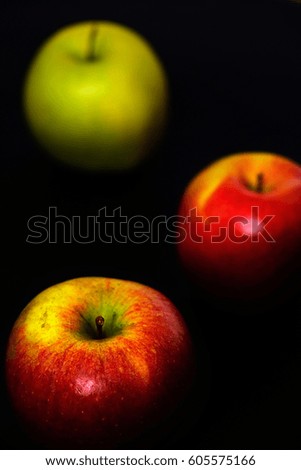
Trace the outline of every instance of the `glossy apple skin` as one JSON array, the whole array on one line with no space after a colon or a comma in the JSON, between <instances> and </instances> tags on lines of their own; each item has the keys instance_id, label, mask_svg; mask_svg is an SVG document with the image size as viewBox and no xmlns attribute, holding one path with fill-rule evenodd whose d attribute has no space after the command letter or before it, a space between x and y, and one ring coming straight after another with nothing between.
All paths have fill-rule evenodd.
<instances>
[{"instance_id":1,"label":"glossy apple skin","mask_svg":"<svg viewBox=\"0 0 301 470\"><path fill-rule=\"evenodd\" d=\"M196 208L197 215L203 217L203 222L196 224L196 219L192 217L190 228L186 220L184 224L186 234L191 230L204 238L200 243L194 241L188 236L177 246L181 261L193 283L221 299L252 300L266 297L284 284L299 266L301 246L301 168L299 164L279 155L267 153L252 152L232 155L218 160L197 174L188 185L180 202L179 213L181 217L187 217L191 209ZM222 229L229 226L229 220L237 216L243 217L244 223L235 223L235 237L221 237L222 241L213 243L213 238L220 234ZM255 216L252 207L258 208L258 222L265 221L262 226L252 225L250 218ZM255 191L259 174L263 174L263 192ZM219 220L206 226L204 222L210 216L218 216ZM266 232L276 241L270 242Z\"/></svg>"},{"instance_id":2,"label":"glossy apple skin","mask_svg":"<svg viewBox=\"0 0 301 470\"><path fill-rule=\"evenodd\" d=\"M91 278L87 277L63 282L47 289L34 298L21 313L12 330L9 340L6 364L8 390L17 413L33 438L47 448L116 448L147 431L168 417L185 398L190 389L195 373L194 353L189 333L181 315L172 303L158 291L135 282L104 278ZM103 339L97 338L95 319L99 314L105 319Z\"/></svg>"},{"instance_id":3,"label":"glossy apple skin","mask_svg":"<svg viewBox=\"0 0 301 470\"><path fill-rule=\"evenodd\" d=\"M37 52L30 65L24 84L24 105L25 117L34 136L47 152L60 161L77 168L93 171L127 170L133 168L151 154L162 135L166 124L168 103L168 86L166 73L160 60L150 44L140 34L125 26L105 21L89 21L64 27L47 39ZM94 58L89 60L90 49L94 52Z\"/></svg>"}]
</instances>

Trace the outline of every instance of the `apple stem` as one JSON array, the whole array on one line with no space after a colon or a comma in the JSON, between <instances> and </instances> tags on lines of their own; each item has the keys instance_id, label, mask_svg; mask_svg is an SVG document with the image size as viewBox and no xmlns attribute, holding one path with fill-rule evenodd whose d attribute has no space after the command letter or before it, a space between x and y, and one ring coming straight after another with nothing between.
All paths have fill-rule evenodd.
<instances>
[{"instance_id":1,"label":"apple stem","mask_svg":"<svg viewBox=\"0 0 301 470\"><path fill-rule=\"evenodd\" d=\"M263 173L259 173L258 172L257 177L256 192L261 193L263 192L264 182L264 177Z\"/></svg>"},{"instance_id":2,"label":"apple stem","mask_svg":"<svg viewBox=\"0 0 301 470\"><path fill-rule=\"evenodd\" d=\"M98 31L98 27L94 24L93 24L90 31L89 35L88 44L88 50L87 59L88 61L92 61L96 60L97 56L96 57L96 52L95 48L96 44L96 39Z\"/></svg>"},{"instance_id":3,"label":"apple stem","mask_svg":"<svg viewBox=\"0 0 301 470\"><path fill-rule=\"evenodd\" d=\"M96 326L97 327L97 331L99 339L103 338L103 330L102 328L104 324L104 318L101 316L97 316L95 320Z\"/></svg>"}]
</instances>

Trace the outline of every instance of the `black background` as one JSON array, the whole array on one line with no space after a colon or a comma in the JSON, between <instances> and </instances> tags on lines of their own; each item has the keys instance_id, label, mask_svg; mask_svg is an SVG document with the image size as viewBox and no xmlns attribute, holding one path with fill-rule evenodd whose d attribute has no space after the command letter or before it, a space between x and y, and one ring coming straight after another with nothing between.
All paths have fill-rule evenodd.
<instances>
[{"instance_id":1,"label":"black background","mask_svg":"<svg viewBox=\"0 0 301 470\"><path fill-rule=\"evenodd\" d=\"M2 123L1 152L1 359L4 359L7 339L14 322L24 306L44 288L69 278L91 275L119 277L145 283L161 291L175 303L185 317L195 342L199 361L198 390L207 390L207 399L194 400L188 425L180 426L160 444L162 448L211 449L288 449L300 447L301 390L301 361L299 308L291 302L271 311L245 316L222 312L213 308L205 294L196 299L178 261L175 246L164 244L103 244L99 242L87 245L57 243L33 245L26 242L28 218L38 214L47 215L49 206L56 206L60 215L94 215L105 205L109 211L121 205L123 214L130 216L140 214L151 218L161 214L174 215L184 188L193 175L208 163L226 154L250 150L265 150L282 154L301 162L301 6L288 1L246 1L204 0L198 5L188 0L167 6L151 1L64 2L55 0L35 4L12 0L6 3L1 14L1 73L3 81L1 104ZM134 28L151 42L164 63L170 82L171 104L169 125L163 140L152 160L133 173L121 176L86 175L61 167L45 156L29 134L22 115L21 92L26 69L37 47L58 28L73 22L94 18L116 21ZM4 375L1 371L1 402L0 441L3 449L35 448L36 443L30 441L19 429L5 393ZM238 306L243 313L245 305Z\"/></svg>"}]
</instances>

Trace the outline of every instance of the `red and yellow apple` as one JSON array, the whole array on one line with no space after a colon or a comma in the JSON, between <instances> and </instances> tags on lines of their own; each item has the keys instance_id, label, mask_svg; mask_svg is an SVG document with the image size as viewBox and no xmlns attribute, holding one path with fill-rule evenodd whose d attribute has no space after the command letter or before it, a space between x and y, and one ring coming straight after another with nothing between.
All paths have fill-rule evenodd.
<instances>
[{"instance_id":1,"label":"red and yellow apple","mask_svg":"<svg viewBox=\"0 0 301 470\"><path fill-rule=\"evenodd\" d=\"M24 86L24 108L26 120L35 138L47 152L59 161L77 168L93 171L102 171L125 170L133 168L151 154L162 135L166 124L168 101L168 81L164 67L152 46L142 35L126 26L106 21L87 21L63 27L45 40L35 55L28 69Z\"/></svg>"},{"instance_id":2,"label":"red and yellow apple","mask_svg":"<svg viewBox=\"0 0 301 470\"><path fill-rule=\"evenodd\" d=\"M179 213L185 229L185 236L178 245L178 251L183 264L193 282L218 297L233 299L245 298L250 300L264 297L277 289L299 265L301 249L301 166L296 162L282 156L264 152L251 152L234 154L217 160L197 174L188 185L180 202Z\"/></svg>"},{"instance_id":3,"label":"red and yellow apple","mask_svg":"<svg viewBox=\"0 0 301 470\"><path fill-rule=\"evenodd\" d=\"M116 448L163 422L185 398L193 381L195 366L194 354L190 335L182 317L177 309L164 295L149 287L130 281L105 278L87 277L63 282L46 289L34 298L21 313L11 332L7 351L6 368L8 389L15 409L31 435L48 448Z\"/></svg>"}]
</instances>

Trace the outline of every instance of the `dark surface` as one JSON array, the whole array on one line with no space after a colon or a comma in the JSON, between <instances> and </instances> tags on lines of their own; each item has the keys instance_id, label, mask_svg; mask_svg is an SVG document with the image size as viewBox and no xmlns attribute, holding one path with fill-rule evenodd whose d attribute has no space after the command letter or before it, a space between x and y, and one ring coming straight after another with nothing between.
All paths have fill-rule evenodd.
<instances>
[{"instance_id":1,"label":"dark surface","mask_svg":"<svg viewBox=\"0 0 301 470\"><path fill-rule=\"evenodd\" d=\"M226 154L249 150L265 150L280 153L301 162L301 26L301 6L288 1L260 1L256 2L213 0L198 2L182 2L168 8L154 2L86 1L80 3L52 1L35 5L12 0L6 3L1 15L3 96L1 102L2 127L1 216L2 279L1 340L1 366L10 329L23 307L44 288L69 278L87 275L109 276L135 280L150 285L167 295L179 308L192 331L200 364L197 390L208 390L208 365L210 372L210 387L206 402L194 399L186 424L175 423L173 432L155 444L156 448L217 449L287 449L300 447L300 435L295 433L301 419L300 338L301 325L298 315L300 307L288 302L271 311L247 316L223 313L214 308L206 296L195 297L177 259L175 246L166 244L104 244L99 241L88 245L58 243L33 245L26 243L28 218L38 214L47 215L49 206L56 206L61 215L97 215L97 210L105 206L109 211L121 206L122 213L129 216L139 214L152 218L158 215L175 215L181 195L190 178L206 164ZM154 158L146 165L130 175L111 177L84 175L56 165L34 143L25 126L21 106L21 90L25 72L35 50L47 36L65 24L92 18L107 19L127 24L143 34L153 45L163 60L170 80L171 94L171 117L165 137ZM0 441L3 449L35 448L37 443L29 441L19 428L6 398L3 369L1 369L1 404Z\"/></svg>"}]
</instances>

